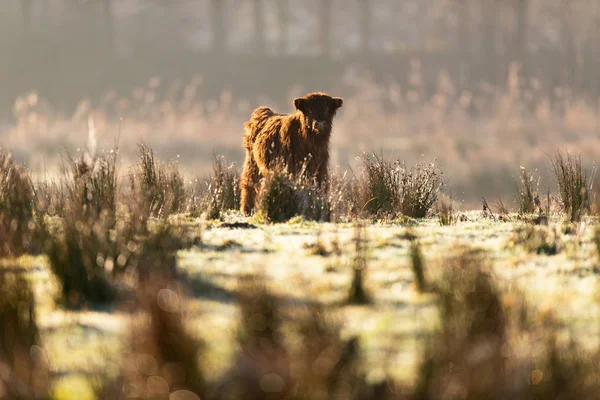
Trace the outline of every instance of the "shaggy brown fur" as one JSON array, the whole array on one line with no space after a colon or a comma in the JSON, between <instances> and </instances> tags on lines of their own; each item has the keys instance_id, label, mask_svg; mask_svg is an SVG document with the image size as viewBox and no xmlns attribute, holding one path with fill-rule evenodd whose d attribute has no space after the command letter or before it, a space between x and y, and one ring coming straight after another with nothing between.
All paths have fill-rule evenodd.
<instances>
[{"instance_id":1,"label":"shaggy brown fur","mask_svg":"<svg viewBox=\"0 0 600 400\"><path fill-rule=\"evenodd\" d=\"M302 171L309 178L315 178L318 184L326 184L328 171L330 137L334 118L338 109L343 106L343 99L316 92L294 100L294 105L297 111L292 114L277 114L267 107L261 107L253 111L250 120L245 123L245 135L243 140L246 156L240 184L241 190L241 210L244 215L249 215L254 207L259 183L268 170L283 165L291 175L295 176Z\"/></svg>"}]
</instances>

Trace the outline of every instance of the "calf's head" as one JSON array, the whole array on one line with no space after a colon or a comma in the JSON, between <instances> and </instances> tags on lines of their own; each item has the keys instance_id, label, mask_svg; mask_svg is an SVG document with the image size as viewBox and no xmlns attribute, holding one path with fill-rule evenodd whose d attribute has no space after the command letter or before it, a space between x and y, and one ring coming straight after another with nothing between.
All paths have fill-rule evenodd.
<instances>
[{"instance_id":1,"label":"calf's head","mask_svg":"<svg viewBox=\"0 0 600 400\"><path fill-rule=\"evenodd\" d=\"M338 97L332 97L326 94L317 92L318 93L311 93L294 100L294 107L304 115L313 131L318 134L321 133L328 133L331 131L333 119L337 111L343 104L343 99Z\"/></svg>"}]
</instances>

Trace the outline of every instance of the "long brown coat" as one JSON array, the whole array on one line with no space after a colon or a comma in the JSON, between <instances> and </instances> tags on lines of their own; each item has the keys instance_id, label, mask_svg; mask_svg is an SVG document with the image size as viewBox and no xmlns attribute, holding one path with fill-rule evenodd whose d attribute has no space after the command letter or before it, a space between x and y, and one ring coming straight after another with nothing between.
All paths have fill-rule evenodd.
<instances>
[{"instance_id":1,"label":"long brown coat","mask_svg":"<svg viewBox=\"0 0 600 400\"><path fill-rule=\"evenodd\" d=\"M318 184L326 183L327 179L329 158L329 145L334 116L343 103L342 98L335 98L323 93L312 93L293 101L297 111L292 114L277 114L267 107L261 107L253 111L250 120L245 123L245 133L243 141L246 157L241 179L241 210L244 215L249 215L253 210L260 181L268 171L280 166L284 166L291 175L296 176L302 171L307 178L315 178Z\"/></svg>"}]
</instances>

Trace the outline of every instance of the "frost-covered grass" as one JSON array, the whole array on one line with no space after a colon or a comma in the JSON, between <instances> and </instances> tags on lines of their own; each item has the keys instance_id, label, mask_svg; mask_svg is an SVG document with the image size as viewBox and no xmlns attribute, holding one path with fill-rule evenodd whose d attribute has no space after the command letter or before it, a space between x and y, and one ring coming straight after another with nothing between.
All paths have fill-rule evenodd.
<instances>
[{"instance_id":1,"label":"frost-covered grass","mask_svg":"<svg viewBox=\"0 0 600 400\"><path fill-rule=\"evenodd\" d=\"M177 252L177 268L190 284L185 324L191 331L205 339L208 346L203 363L210 364L210 378L216 378L227 369L232 358L236 324L239 318L239 309L235 300L241 284L252 276L263 276L272 292L292 311L312 302L320 303L341 321L343 335L358 335L368 362L377 367L369 372L374 380L385 372L408 380L415 372L424 338L438 325L435 294L418 290L412 268L410 251L412 240L416 237L420 244L427 280L436 283L443 275L443 260L467 247L481 249L491 261L498 286L504 289L520 288L533 307L544 312L552 311L566 330L570 330L587 345L595 345L597 340L595 319L599 313L596 287L598 260L591 217L576 225L566 225L557 217L551 218L549 226L538 225L533 228L550 232L557 243L555 256L536 252L520 232L531 227L530 223L512 214L507 222L497 222L475 211L464 214L468 220L442 227L436 217L409 223L368 223L365 229L366 251L365 287L373 300L366 306L345 305L353 274L355 251L355 228L353 223L339 224L307 222L299 219L283 224L253 225L248 229L224 227L222 222L201 220L180 215L171 218L171 224L184 227L201 239L190 248ZM90 377L99 371L114 372L119 359L122 341L130 326L125 311L121 309L66 311L54 304L56 285L44 257L25 256L18 259L0 259L0 268L20 268L31 279L38 304L38 318L42 339L51 361L51 372L64 377ZM235 212L228 217L240 219Z\"/></svg>"}]
</instances>

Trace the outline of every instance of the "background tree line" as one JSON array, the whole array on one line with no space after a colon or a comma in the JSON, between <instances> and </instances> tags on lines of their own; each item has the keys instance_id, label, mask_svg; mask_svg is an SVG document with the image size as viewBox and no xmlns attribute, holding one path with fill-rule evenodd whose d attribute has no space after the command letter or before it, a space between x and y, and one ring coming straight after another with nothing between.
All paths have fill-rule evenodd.
<instances>
[{"instance_id":1,"label":"background tree line","mask_svg":"<svg viewBox=\"0 0 600 400\"><path fill-rule=\"evenodd\" d=\"M59 107L71 107L83 97L96 98L109 87L126 94L155 75L168 81L203 76L203 96L215 96L225 89L231 89L235 95L253 100L264 95L283 101L290 84L327 89L339 87L341 71L347 65L362 66L378 80L392 78L402 83L408 79L411 60L420 59L424 86L435 86L440 70L448 71L454 83L474 91L484 82L493 86L505 84L511 62L519 61L521 77L533 78L551 94L560 86L572 96L594 101L600 96L600 2L591 0L308 0L301 2L286 0L8 0L0 3L0 80L4 83L0 99L1 109L9 109L17 96L29 90L36 90Z\"/></svg>"}]
</instances>

